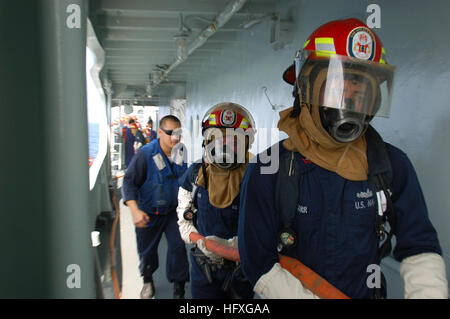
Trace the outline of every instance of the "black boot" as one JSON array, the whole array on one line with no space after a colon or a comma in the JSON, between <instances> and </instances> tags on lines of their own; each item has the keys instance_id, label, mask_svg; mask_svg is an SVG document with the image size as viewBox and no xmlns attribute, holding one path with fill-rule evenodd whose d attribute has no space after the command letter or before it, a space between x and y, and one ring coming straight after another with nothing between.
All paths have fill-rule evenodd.
<instances>
[{"instance_id":1,"label":"black boot","mask_svg":"<svg viewBox=\"0 0 450 319\"><path fill-rule=\"evenodd\" d=\"M154 299L155 297L155 289L152 277L144 277L144 284L140 294L141 299Z\"/></svg>"},{"instance_id":2,"label":"black boot","mask_svg":"<svg viewBox=\"0 0 450 319\"><path fill-rule=\"evenodd\" d=\"M174 282L174 288L173 299L185 299L184 297L185 291L184 286L185 288L185 282Z\"/></svg>"}]
</instances>

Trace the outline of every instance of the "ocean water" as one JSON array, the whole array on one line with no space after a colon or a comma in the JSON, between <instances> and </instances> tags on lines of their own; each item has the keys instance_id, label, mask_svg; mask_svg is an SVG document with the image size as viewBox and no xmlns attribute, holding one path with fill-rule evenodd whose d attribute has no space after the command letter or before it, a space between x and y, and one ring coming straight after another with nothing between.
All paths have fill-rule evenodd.
<instances>
[{"instance_id":1,"label":"ocean water","mask_svg":"<svg viewBox=\"0 0 450 319\"><path fill-rule=\"evenodd\" d=\"M91 166L93 162L96 158L98 154L100 136L99 135L99 124L97 123L89 123L88 126L88 135L89 155L89 166Z\"/></svg>"}]
</instances>

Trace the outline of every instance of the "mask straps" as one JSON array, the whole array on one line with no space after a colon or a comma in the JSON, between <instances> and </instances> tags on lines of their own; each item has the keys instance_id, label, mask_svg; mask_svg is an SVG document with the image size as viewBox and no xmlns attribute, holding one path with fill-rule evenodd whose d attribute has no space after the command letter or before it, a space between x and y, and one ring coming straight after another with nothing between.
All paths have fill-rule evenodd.
<instances>
[{"instance_id":1,"label":"mask straps","mask_svg":"<svg viewBox=\"0 0 450 319\"><path fill-rule=\"evenodd\" d=\"M301 111L300 104L300 89L298 81L299 76L302 68L306 60L306 56L305 51L302 49L297 51L295 57L294 61L295 69L295 80L293 92L294 99L293 110L289 116L293 118L298 117Z\"/></svg>"},{"instance_id":2,"label":"mask straps","mask_svg":"<svg viewBox=\"0 0 450 319\"><path fill-rule=\"evenodd\" d=\"M298 79L302 68L304 64L306 61L307 56L306 52L302 49L297 51L295 57L294 61L295 69L295 85L294 85L298 92L297 93L297 94L300 93L300 88L298 83Z\"/></svg>"}]
</instances>

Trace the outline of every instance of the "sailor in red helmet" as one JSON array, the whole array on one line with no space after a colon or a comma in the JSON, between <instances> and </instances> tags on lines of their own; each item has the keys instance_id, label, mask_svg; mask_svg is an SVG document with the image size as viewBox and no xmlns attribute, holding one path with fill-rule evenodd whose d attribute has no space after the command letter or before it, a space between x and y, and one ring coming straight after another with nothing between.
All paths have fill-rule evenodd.
<instances>
[{"instance_id":1,"label":"sailor in red helmet","mask_svg":"<svg viewBox=\"0 0 450 319\"><path fill-rule=\"evenodd\" d=\"M193 243L189 236L193 232L198 233L225 246L237 248L237 238L239 210L239 194L241 182L249 160L249 149L253 141L255 124L251 115L245 108L238 104L226 102L217 104L207 111L202 122L204 154L202 161L192 164L180 180L177 211L179 228L182 239L189 244ZM199 240L191 252L191 292L193 298L235 299L240 298L252 298L254 293L251 285L244 277L240 270L240 265L232 261L225 260L207 249L203 240Z\"/></svg>"},{"instance_id":2,"label":"sailor in red helmet","mask_svg":"<svg viewBox=\"0 0 450 319\"><path fill-rule=\"evenodd\" d=\"M260 169L267 165L258 157L255 163L249 163L241 188L239 231L239 250L243 271L253 285L256 292L268 298L318 298L281 266L277 255L281 253L299 260L351 298L386 298L386 284L379 267L381 259L391 254L391 240L394 235L397 241L392 252L395 259L400 262L400 274L405 282L405 298L448 298L448 289L444 261L436 232L430 221L421 188L413 167L406 154L397 148L383 141L377 132L369 124L375 115L387 116L389 112L395 68L387 63L385 50L378 36L357 18L326 23L313 32L295 58L295 63L284 72L283 79L294 86L294 106L281 112L278 128L288 134L288 138L272 146L267 152L278 154L279 168L275 174L263 174Z\"/></svg>"},{"instance_id":3,"label":"sailor in red helmet","mask_svg":"<svg viewBox=\"0 0 450 319\"><path fill-rule=\"evenodd\" d=\"M139 128L139 124L132 118L130 118L127 126L125 130L124 138L125 142L125 166L128 167L137 150L143 145L145 145L145 139L142 133Z\"/></svg>"}]
</instances>

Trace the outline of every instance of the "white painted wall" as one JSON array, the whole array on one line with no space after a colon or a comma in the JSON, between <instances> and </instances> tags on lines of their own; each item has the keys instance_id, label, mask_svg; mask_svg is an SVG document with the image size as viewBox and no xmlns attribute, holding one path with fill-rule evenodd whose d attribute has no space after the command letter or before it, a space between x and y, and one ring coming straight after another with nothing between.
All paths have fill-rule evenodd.
<instances>
[{"instance_id":1,"label":"white painted wall","mask_svg":"<svg viewBox=\"0 0 450 319\"><path fill-rule=\"evenodd\" d=\"M392 110L390 119L374 119L373 124L387 141L399 147L406 152L414 165L423 189L432 222L437 230L447 266L447 273L450 274L450 170L449 166L450 148L450 42L448 38L450 2L443 0L433 0L426 2L418 0L380 0L375 3L381 7L381 29L375 29L386 49L388 63L397 66ZM291 18L294 23L294 42L281 50L275 51L269 44L270 21L264 22L242 33L236 42L224 47L220 54L212 55L196 73L192 74L187 91L186 127L194 133L205 111L214 104L225 101L238 103L249 109L255 119L257 128L274 128L279 118L278 111L274 111L261 88L266 87L272 104L288 107L292 104L291 86L284 83L281 76L286 67L291 64L295 53L314 29L328 21L342 18L355 17L365 21L370 14L365 11L373 1L349 0L302 1L279 1L278 9L284 19ZM402 298L402 282L398 272L398 262L387 260L384 267L389 283L389 297ZM251 152L263 151L257 147L258 143L270 145L277 141L270 141L267 135L259 133ZM199 159L201 140L200 132L192 140L197 148L197 154L189 159ZM281 133L280 138L286 137Z\"/></svg>"}]
</instances>

